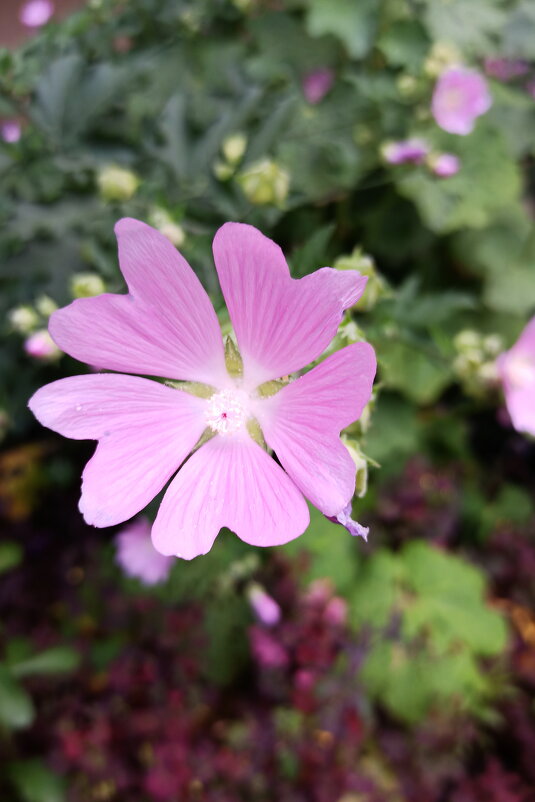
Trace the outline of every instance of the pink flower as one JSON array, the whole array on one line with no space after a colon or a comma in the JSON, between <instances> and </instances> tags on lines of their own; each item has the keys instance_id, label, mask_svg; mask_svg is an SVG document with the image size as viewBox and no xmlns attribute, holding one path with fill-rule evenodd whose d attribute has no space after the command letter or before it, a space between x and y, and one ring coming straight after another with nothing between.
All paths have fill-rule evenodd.
<instances>
[{"instance_id":1,"label":"pink flower","mask_svg":"<svg viewBox=\"0 0 535 802\"><path fill-rule=\"evenodd\" d=\"M488 111L492 103L485 79L476 71L461 67L452 67L443 72L436 83L432 100L432 112L436 122L442 129L451 133L463 135L469 134L473 129L476 118Z\"/></svg>"},{"instance_id":2,"label":"pink flower","mask_svg":"<svg viewBox=\"0 0 535 802\"><path fill-rule=\"evenodd\" d=\"M460 161L458 157L452 154L446 153L438 155L431 160L430 167L432 171L437 177L444 178L450 177L456 174L460 168Z\"/></svg>"},{"instance_id":3,"label":"pink flower","mask_svg":"<svg viewBox=\"0 0 535 802\"><path fill-rule=\"evenodd\" d=\"M29 356L42 361L51 361L57 359L60 355L60 351L47 330L43 329L37 331L29 336L24 343L24 350Z\"/></svg>"},{"instance_id":4,"label":"pink flower","mask_svg":"<svg viewBox=\"0 0 535 802\"><path fill-rule=\"evenodd\" d=\"M116 560L126 574L139 580L146 585L153 585L167 580L172 564L173 558L162 555L153 546L151 540L151 526L147 518L140 518L127 526L117 535L115 540L117 549Z\"/></svg>"},{"instance_id":5,"label":"pink flower","mask_svg":"<svg viewBox=\"0 0 535 802\"><path fill-rule=\"evenodd\" d=\"M517 341L510 350L502 354L497 361L498 372L503 385L507 410L515 429L535 435L535 316L525 328Z\"/></svg>"},{"instance_id":6,"label":"pink flower","mask_svg":"<svg viewBox=\"0 0 535 802\"><path fill-rule=\"evenodd\" d=\"M39 28L46 24L50 19L54 12L54 3L49 0L29 0L21 8L19 14L19 21L25 26L31 28Z\"/></svg>"},{"instance_id":7,"label":"pink flower","mask_svg":"<svg viewBox=\"0 0 535 802\"><path fill-rule=\"evenodd\" d=\"M423 140L415 138L398 141L385 144L382 149L382 154L385 160L391 164L400 164L409 162L417 164L421 163L429 152L429 147Z\"/></svg>"},{"instance_id":8,"label":"pink flower","mask_svg":"<svg viewBox=\"0 0 535 802\"><path fill-rule=\"evenodd\" d=\"M527 61L503 58L486 58L484 62L485 71L487 75L501 81L508 81L512 79L526 74L529 70L529 65Z\"/></svg>"},{"instance_id":9,"label":"pink flower","mask_svg":"<svg viewBox=\"0 0 535 802\"><path fill-rule=\"evenodd\" d=\"M10 144L18 142L21 136L21 127L19 122L13 119L5 120L0 124L0 136L5 142Z\"/></svg>"},{"instance_id":10,"label":"pink flower","mask_svg":"<svg viewBox=\"0 0 535 802\"><path fill-rule=\"evenodd\" d=\"M247 595L252 608L259 622L267 626L274 626L279 622L281 615L281 611L279 606L275 600L257 583L252 583L247 590Z\"/></svg>"},{"instance_id":11,"label":"pink flower","mask_svg":"<svg viewBox=\"0 0 535 802\"><path fill-rule=\"evenodd\" d=\"M288 664L289 660L288 654L280 642L276 640L272 633L269 633L257 626L252 626L249 631L249 637L251 649L254 657L260 665L269 668L283 668Z\"/></svg>"},{"instance_id":12,"label":"pink flower","mask_svg":"<svg viewBox=\"0 0 535 802\"><path fill-rule=\"evenodd\" d=\"M321 68L305 74L302 83L303 92L308 103L313 104L319 103L330 90L334 82L334 75L331 69L325 68Z\"/></svg>"},{"instance_id":13,"label":"pink flower","mask_svg":"<svg viewBox=\"0 0 535 802\"><path fill-rule=\"evenodd\" d=\"M353 344L333 354L308 373L271 395L258 391L264 383L293 373L321 355L335 335L344 311L359 300L367 280L357 272L324 268L299 280L292 279L280 247L249 225L228 222L217 232L213 245L215 263L243 362L241 376L230 375L226 368L225 349L216 313L197 276L164 235L139 221L124 218L116 226L121 268L130 291L125 295L106 294L78 300L51 315L49 329L57 345L76 359L111 370L206 384L204 397L148 379L114 373L75 376L54 382L38 390L28 404L42 424L73 439L99 439L97 451L84 470L80 508L87 522L101 528L125 521L143 509L175 474L162 501L152 532L154 546L163 554L189 559L209 551L220 529L226 525L248 544L263 546L283 544L302 534L310 522L305 496L326 515L335 516L347 506L355 490L355 463L339 438L340 431L359 417L370 396L376 365L373 349L366 343ZM281 466L251 436L251 427L259 425L268 446L275 451ZM195 449L204 431L212 436Z\"/></svg>"}]
</instances>

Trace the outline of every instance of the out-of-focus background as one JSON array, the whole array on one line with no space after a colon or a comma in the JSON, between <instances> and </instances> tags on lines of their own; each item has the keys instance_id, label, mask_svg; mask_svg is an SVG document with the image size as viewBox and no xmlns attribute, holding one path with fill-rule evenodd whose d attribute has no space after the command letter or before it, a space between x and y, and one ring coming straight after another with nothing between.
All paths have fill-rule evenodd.
<instances>
[{"instance_id":1,"label":"out-of-focus background","mask_svg":"<svg viewBox=\"0 0 535 802\"><path fill-rule=\"evenodd\" d=\"M514 412L511 392L535 372L535 355L522 352L522 370L506 386L498 361L513 345L535 311L534 157L535 153L535 7L528 0L121 0L2 2L0 10L0 439L0 798L9 802L252 802L531 802L534 798L535 708L535 447ZM81 471L95 444L61 439L38 425L25 407L30 394L49 381L88 370L58 351L45 330L52 311L76 298L124 290L113 233L114 222L127 214L157 226L190 261L226 322L209 246L216 230L226 219L253 223L282 246L296 278L325 265L358 269L370 276L365 296L346 316L331 350L365 338L376 350L380 367L374 397L360 422L344 434L358 467L354 515L371 529L367 545L313 511L310 530L286 547L255 550L224 530L207 556L143 571L120 547L127 541L146 549L154 505L129 528L88 528L77 509Z\"/></svg>"}]
</instances>

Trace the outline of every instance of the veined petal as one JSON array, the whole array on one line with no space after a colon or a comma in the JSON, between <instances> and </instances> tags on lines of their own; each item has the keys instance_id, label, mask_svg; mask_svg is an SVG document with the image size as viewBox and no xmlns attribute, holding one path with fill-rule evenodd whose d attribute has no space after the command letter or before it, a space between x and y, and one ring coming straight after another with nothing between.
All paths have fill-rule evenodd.
<instances>
[{"instance_id":1,"label":"veined petal","mask_svg":"<svg viewBox=\"0 0 535 802\"><path fill-rule=\"evenodd\" d=\"M339 437L340 431L359 418L365 405L370 399L376 364L373 348L366 343L357 343L346 347L335 353L308 373L290 384L273 396L258 400L254 411L269 446L275 451L280 462L303 494L327 516L335 516L345 508L354 493L356 468L352 458Z\"/></svg>"},{"instance_id":2,"label":"veined petal","mask_svg":"<svg viewBox=\"0 0 535 802\"><path fill-rule=\"evenodd\" d=\"M143 378L110 374L93 374L67 378L48 384L36 392L29 402L30 409L42 424L63 435L75 439L99 439L99 446L84 470L80 508L87 522L98 527L110 526L129 519L147 505L161 489L191 451L206 426L204 412L206 401Z\"/></svg>"},{"instance_id":3,"label":"veined petal","mask_svg":"<svg viewBox=\"0 0 535 802\"><path fill-rule=\"evenodd\" d=\"M218 230L213 243L214 258L220 282L243 360L245 380L250 387L286 375L304 367L320 355L335 335L344 310L355 303L363 292L367 279L355 271L339 271L329 268L323 268L301 279L292 279L281 249L254 227L245 224L227 223Z\"/></svg>"},{"instance_id":4,"label":"veined petal","mask_svg":"<svg viewBox=\"0 0 535 802\"><path fill-rule=\"evenodd\" d=\"M153 542L157 550L164 554L190 559L209 551L220 529L226 526L247 543L258 546L270 546L284 544L303 533L309 522L308 508L302 495L276 462L259 446L249 438L216 436L200 448L185 464L171 483L164 497L152 530Z\"/></svg>"},{"instance_id":5,"label":"veined petal","mask_svg":"<svg viewBox=\"0 0 535 802\"><path fill-rule=\"evenodd\" d=\"M95 366L118 371L219 384L226 379L223 342L216 314L207 294L190 266L164 235L142 222L126 218L117 223L115 228L118 240L120 265L129 289L128 295L105 294L92 298L79 299L52 314L49 327L50 334L61 349L75 358Z\"/></svg>"}]
</instances>

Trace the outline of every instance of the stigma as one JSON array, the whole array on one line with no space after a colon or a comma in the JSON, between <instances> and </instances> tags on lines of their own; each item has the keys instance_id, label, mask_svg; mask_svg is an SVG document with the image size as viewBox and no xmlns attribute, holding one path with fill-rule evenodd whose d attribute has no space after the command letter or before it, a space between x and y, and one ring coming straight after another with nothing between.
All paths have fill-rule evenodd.
<instances>
[{"instance_id":1,"label":"stigma","mask_svg":"<svg viewBox=\"0 0 535 802\"><path fill-rule=\"evenodd\" d=\"M225 436L233 434L245 428L249 416L248 409L248 396L243 390L225 390L215 394L208 400L206 415L206 422L213 432Z\"/></svg>"}]
</instances>

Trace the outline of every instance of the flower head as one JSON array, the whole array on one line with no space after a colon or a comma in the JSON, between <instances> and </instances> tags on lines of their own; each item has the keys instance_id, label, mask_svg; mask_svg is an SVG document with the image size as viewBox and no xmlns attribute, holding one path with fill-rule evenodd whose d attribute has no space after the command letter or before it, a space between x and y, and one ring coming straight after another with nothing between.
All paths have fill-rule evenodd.
<instances>
[{"instance_id":1,"label":"flower head","mask_svg":"<svg viewBox=\"0 0 535 802\"><path fill-rule=\"evenodd\" d=\"M320 102L330 90L334 82L334 75L331 69L325 68L320 68L306 74L303 79L302 84L303 92L308 103L314 105Z\"/></svg>"},{"instance_id":2,"label":"flower head","mask_svg":"<svg viewBox=\"0 0 535 802\"><path fill-rule=\"evenodd\" d=\"M517 341L510 350L502 354L497 361L498 373L503 385L507 410L515 429L535 435L535 318L532 318L521 334Z\"/></svg>"},{"instance_id":3,"label":"flower head","mask_svg":"<svg viewBox=\"0 0 535 802\"><path fill-rule=\"evenodd\" d=\"M117 550L116 555L117 562L126 574L141 581L144 585L153 585L167 580L172 564L173 558L162 555L154 547L151 541L151 526L147 518L140 518L127 526L117 535L115 541Z\"/></svg>"},{"instance_id":4,"label":"flower head","mask_svg":"<svg viewBox=\"0 0 535 802\"><path fill-rule=\"evenodd\" d=\"M291 278L281 249L252 226L228 222L217 232L213 246L215 263L239 350L225 350L218 319L205 290L183 257L161 233L139 221L124 218L116 225L120 262L130 293L78 299L51 315L49 331L60 348L83 362L121 373L88 374L59 380L38 390L28 404L41 423L70 438L99 440L97 451L84 470L80 508L87 522L102 527L124 522L145 507L172 477L152 529L153 544L161 553L190 559L209 550L221 528L226 526L249 544L263 546L283 544L303 533L310 521L305 496L328 517L345 511L354 493L356 466L338 434L358 418L370 397L376 364L373 349L366 343L354 343L334 353L309 372L289 383L274 381L300 370L323 353L336 333L343 314L361 296L367 280L356 271L337 271L327 267L296 281ZM170 386L131 373L182 382ZM264 443L276 453L280 466L263 447Z\"/></svg>"},{"instance_id":5,"label":"flower head","mask_svg":"<svg viewBox=\"0 0 535 802\"><path fill-rule=\"evenodd\" d=\"M429 146L423 140L415 138L410 139L386 143L381 150L384 159L391 164L413 163L418 164L424 160L429 151Z\"/></svg>"},{"instance_id":6,"label":"flower head","mask_svg":"<svg viewBox=\"0 0 535 802\"><path fill-rule=\"evenodd\" d=\"M34 28L39 28L46 24L51 18L54 12L54 3L49 0L29 0L21 8L19 14L20 21L25 27Z\"/></svg>"},{"instance_id":7,"label":"flower head","mask_svg":"<svg viewBox=\"0 0 535 802\"><path fill-rule=\"evenodd\" d=\"M473 130L476 118L487 112L491 105L492 101L485 79L476 71L461 67L451 67L441 74L435 86L432 101L432 112L436 122L444 130L451 133L463 135L469 134Z\"/></svg>"},{"instance_id":8,"label":"flower head","mask_svg":"<svg viewBox=\"0 0 535 802\"><path fill-rule=\"evenodd\" d=\"M0 123L0 135L4 142L11 144L18 142L20 140L22 131L20 123L14 119L8 119Z\"/></svg>"},{"instance_id":9,"label":"flower head","mask_svg":"<svg viewBox=\"0 0 535 802\"><path fill-rule=\"evenodd\" d=\"M442 178L450 177L456 174L460 168L460 160L456 155L448 153L443 153L429 158L428 163L431 170L437 177Z\"/></svg>"}]
</instances>

